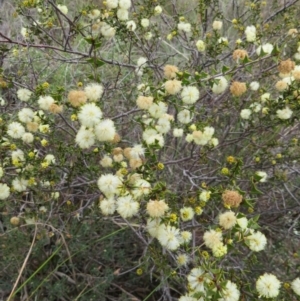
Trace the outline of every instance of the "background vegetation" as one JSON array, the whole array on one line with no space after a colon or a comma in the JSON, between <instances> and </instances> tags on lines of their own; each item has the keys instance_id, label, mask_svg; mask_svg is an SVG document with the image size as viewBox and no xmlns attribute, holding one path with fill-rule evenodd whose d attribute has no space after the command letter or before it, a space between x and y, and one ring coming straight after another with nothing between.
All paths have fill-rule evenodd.
<instances>
[{"instance_id":1,"label":"background vegetation","mask_svg":"<svg viewBox=\"0 0 300 301\"><path fill-rule=\"evenodd\" d=\"M108 12L103 1L15 1L5 1L1 5L0 46L0 85L1 89L0 126L0 162L4 172L1 183L6 183L11 189L10 198L0 201L0 297L4 300L177 300L188 291L186 277L194 266L205 266L213 275L236 282L241 292L240 300L256 300L255 280L265 272L275 274L282 282L281 295L275 300L299 300L290 287L290 282L299 276L300 256L299 138L300 84L297 80L284 91L276 90L275 85L279 78L278 64L290 58L298 64L299 33L288 34L289 29L299 29L300 1L237 1L233 0L165 1L133 0L128 20L134 20L138 28L134 31L129 31L125 22L116 18L116 8ZM203 242L203 234L209 229L218 227L218 215L225 211L221 195L226 190L239 191L244 200L239 208L232 211L247 217L253 227L264 233L269 243L263 252L255 253L244 244L228 245L228 252L224 257L215 258ZM113 120L120 138L110 142L98 143L87 149L82 149L74 142L80 124L71 117L79 111L68 103L68 91L80 89L93 82L102 83L105 92L99 103L104 116ZM220 144L201 146L173 136L171 131L164 136L164 146L149 145L141 138L147 126L148 113L136 106L136 99L142 92L137 87L142 84L147 86L156 101L164 101L169 105L168 113L175 117L171 127L182 127L185 136L191 133L191 123L201 130L207 126L213 127ZM105 197L96 184L102 174L115 173L120 170L128 176L138 173L152 185L151 194L140 201L141 213L126 220L119 215L104 216L99 208L100 201ZM191 259L187 266L179 267L176 261L177 253L164 248L146 231L147 217L146 203L152 199L166 199L171 210L164 222L177 218L173 224L192 233L192 243L180 247L180 251L189 255ZM200 92L199 100L188 108L195 118L185 126L178 121L178 112L185 107L179 97L164 93L164 67L168 63L179 68L177 78L185 85L197 86ZM37 132L31 145L7 136L7 124L18 120L17 113L27 105L36 111L43 124L48 124L51 130L47 133ZM111 155L117 146L123 149L142 143L145 150L142 168L125 167L116 160L110 168L103 168L99 162L105 155ZM229 85L234 81L247 83L247 92L241 96L234 96L228 87L221 95L212 92L217 76L226 76ZM39 111L38 98L42 95L51 95L64 109L63 113L55 115ZM180 220L179 210L184 206L202 209L203 213L187 223ZM257 102L268 108L268 114L253 113L250 120L242 119L239 113ZM12 188L12 179L19 175L18 171L32 183L19 193ZM115 36L108 40L99 33L99 21L106 22L117 29ZM21 166L13 165L10 152L21 148L26 157ZM28 105L18 99L17 91L21 88L29 89L34 95ZM276 111L287 105L293 110L292 118L284 121L276 117ZM251 25L256 25L257 39L254 44L245 39L245 28ZM249 57L237 62L231 56L235 49L246 49ZM257 45L270 43L275 47L271 53L256 54ZM46 154L55 154L55 163L46 168L41 167ZM191 32L179 31L176 25L181 22L191 23ZM147 64L138 75L137 64L139 57L146 57ZM199 197L202 191L211 191L211 199L204 203ZM195 43L202 39L207 47L204 52L198 51ZM265 171L268 176L266 183L260 181L256 171ZM102 11L100 17L94 20L88 16L95 9ZM222 30L212 30L215 19L223 22ZM59 12L57 4L68 6L68 12L65 16ZM140 24L142 18L150 19L150 28L143 28ZM257 90L251 90L248 85L257 80L261 87ZM260 98L265 93L271 93L270 99L264 104ZM225 233L226 239L235 239L234 231ZM162 6L162 13L154 15L156 5ZM21 28L27 28L28 37L21 34ZM41 143L42 139L49 141L45 148ZM152 32L152 38L147 40L147 32ZM226 37L228 42L220 42L220 37ZM17 224L12 218L18 218Z\"/></svg>"}]
</instances>

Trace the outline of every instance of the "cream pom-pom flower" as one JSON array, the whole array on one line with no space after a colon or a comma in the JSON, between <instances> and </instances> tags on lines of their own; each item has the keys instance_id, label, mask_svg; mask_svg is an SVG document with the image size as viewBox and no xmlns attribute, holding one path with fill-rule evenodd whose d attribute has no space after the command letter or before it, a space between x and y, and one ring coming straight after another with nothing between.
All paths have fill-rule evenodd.
<instances>
[{"instance_id":1,"label":"cream pom-pom flower","mask_svg":"<svg viewBox=\"0 0 300 301\"><path fill-rule=\"evenodd\" d=\"M8 198L10 194L10 188L6 185L8 184L4 184L0 183L0 200L4 200Z\"/></svg>"},{"instance_id":2,"label":"cream pom-pom flower","mask_svg":"<svg viewBox=\"0 0 300 301\"><path fill-rule=\"evenodd\" d=\"M158 15L162 13L162 7L158 5L154 8L154 15Z\"/></svg>"},{"instance_id":3,"label":"cream pom-pom flower","mask_svg":"<svg viewBox=\"0 0 300 301\"><path fill-rule=\"evenodd\" d=\"M171 95L175 95L175 94L179 93L182 88L181 81L174 79L173 80L169 80L165 82L165 89L167 93Z\"/></svg>"},{"instance_id":4,"label":"cream pom-pom flower","mask_svg":"<svg viewBox=\"0 0 300 301\"><path fill-rule=\"evenodd\" d=\"M221 30L223 25L223 23L224 22L215 20L212 25L213 30Z\"/></svg>"},{"instance_id":5,"label":"cream pom-pom flower","mask_svg":"<svg viewBox=\"0 0 300 301\"><path fill-rule=\"evenodd\" d=\"M196 42L196 46L199 52L204 52L206 48L205 42L203 40L199 40Z\"/></svg>"},{"instance_id":6,"label":"cream pom-pom flower","mask_svg":"<svg viewBox=\"0 0 300 301\"><path fill-rule=\"evenodd\" d=\"M220 244L222 244L222 233L212 229L210 230L205 232L203 237L204 243L208 248L212 248L211 249Z\"/></svg>"},{"instance_id":7,"label":"cream pom-pom flower","mask_svg":"<svg viewBox=\"0 0 300 301\"><path fill-rule=\"evenodd\" d=\"M24 108L18 112L18 117L21 122L26 123L31 122L34 118L35 115L32 109L28 108Z\"/></svg>"},{"instance_id":8,"label":"cream pom-pom flower","mask_svg":"<svg viewBox=\"0 0 300 301\"><path fill-rule=\"evenodd\" d=\"M97 182L98 187L108 198L113 195L118 194L121 186L122 186L122 182L120 178L112 174L105 174L100 176Z\"/></svg>"},{"instance_id":9,"label":"cream pom-pom flower","mask_svg":"<svg viewBox=\"0 0 300 301\"><path fill-rule=\"evenodd\" d=\"M246 120L250 119L250 117L252 113L253 112L249 109L243 109L242 111L241 109L240 116L241 118Z\"/></svg>"},{"instance_id":10,"label":"cream pom-pom flower","mask_svg":"<svg viewBox=\"0 0 300 301\"><path fill-rule=\"evenodd\" d=\"M197 87L191 86L187 86L182 89L181 95L182 101L186 104L194 104L199 98L200 93Z\"/></svg>"},{"instance_id":11,"label":"cream pom-pom flower","mask_svg":"<svg viewBox=\"0 0 300 301\"><path fill-rule=\"evenodd\" d=\"M157 133L164 134L165 134L169 132L171 128L171 124L168 118L167 118L163 116L162 117L158 119L157 126L156 124L155 129L159 132Z\"/></svg>"},{"instance_id":12,"label":"cream pom-pom flower","mask_svg":"<svg viewBox=\"0 0 300 301\"><path fill-rule=\"evenodd\" d=\"M249 236L245 237L245 238L248 243L249 248L253 251L258 252L264 250L266 246L267 242L267 240L264 234L259 231L258 231L256 232L255 232Z\"/></svg>"},{"instance_id":13,"label":"cream pom-pom flower","mask_svg":"<svg viewBox=\"0 0 300 301\"><path fill-rule=\"evenodd\" d=\"M39 107L43 110L48 111L50 109L51 105L52 105L56 102L55 101L51 96L40 96L38 100Z\"/></svg>"},{"instance_id":14,"label":"cream pom-pom flower","mask_svg":"<svg viewBox=\"0 0 300 301\"><path fill-rule=\"evenodd\" d=\"M20 192L22 192L26 190L27 188L28 182L29 181L23 178L18 178L18 177L14 179L13 179L12 183L12 187L13 187L15 191Z\"/></svg>"},{"instance_id":15,"label":"cream pom-pom flower","mask_svg":"<svg viewBox=\"0 0 300 301\"><path fill-rule=\"evenodd\" d=\"M18 88L17 95L18 99L22 101L27 102L30 98L32 94L33 93L29 90L25 88L20 88L19 90Z\"/></svg>"},{"instance_id":16,"label":"cream pom-pom flower","mask_svg":"<svg viewBox=\"0 0 300 301\"><path fill-rule=\"evenodd\" d=\"M22 124L21 124L18 122L13 122L9 124L7 130L7 134L11 137L17 139L22 138L22 137L25 133L25 129Z\"/></svg>"},{"instance_id":17,"label":"cream pom-pom flower","mask_svg":"<svg viewBox=\"0 0 300 301\"><path fill-rule=\"evenodd\" d=\"M207 273L200 267L196 268L193 268L189 274L187 278L189 286L193 291L198 292L205 292L205 284L210 280Z\"/></svg>"},{"instance_id":18,"label":"cream pom-pom flower","mask_svg":"<svg viewBox=\"0 0 300 301\"><path fill-rule=\"evenodd\" d=\"M117 16L120 21L125 21L129 19L129 13L127 9L123 9L121 8L117 10Z\"/></svg>"},{"instance_id":19,"label":"cream pom-pom flower","mask_svg":"<svg viewBox=\"0 0 300 301\"><path fill-rule=\"evenodd\" d=\"M189 231L182 231L180 234L180 244L189 243L191 241L192 237L192 233Z\"/></svg>"},{"instance_id":20,"label":"cream pom-pom flower","mask_svg":"<svg viewBox=\"0 0 300 301\"><path fill-rule=\"evenodd\" d=\"M157 238L159 232L161 227L163 227L165 226L161 224L161 219L159 218L150 218L147 220L147 224L146 228L149 233L152 237Z\"/></svg>"},{"instance_id":21,"label":"cream pom-pom flower","mask_svg":"<svg viewBox=\"0 0 300 301\"><path fill-rule=\"evenodd\" d=\"M32 133L29 133L27 132L23 134L22 139L23 142L26 143L30 144L31 143L34 141L34 137Z\"/></svg>"},{"instance_id":22,"label":"cream pom-pom flower","mask_svg":"<svg viewBox=\"0 0 300 301\"><path fill-rule=\"evenodd\" d=\"M162 246L169 250L177 250L180 245L180 233L179 229L169 225L165 226L160 227L157 236L157 238Z\"/></svg>"},{"instance_id":23,"label":"cream pom-pom flower","mask_svg":"<svg viewBox=\"0 0 300 301\"><path fill-rule=\"evenodd\" d=\"M81 108L78 114L78 119L82 125L88 127L92 127L99 123L101 118L102 118L102 112L100 108L94 103L85 103Z\"/></svg>"},{"instance_id":24,"label":"cream pom-pom flower","mask_svg":"<svg viewBox=\"0 0 300 301\"><path fill-rule=\"evenodd\" d=\"M135 31L137 26L135 22L132 20L128 21L126 23L126 28L130 31Z\"/></svg>"},{"instance_id":25,"label":"cream pom-pom flower","mask_svg":"<svg viewBox=\"0 0 300 301\"><path fill-rule=\"evenodd\" d=\"M177 26L178 30L181 31L188 33L191 32L191 24L189 23L184 22L180 22Z\"/></svg>"},{"instance_id":26,"label":"cream pom-pom flower","mask_svg":"<svg viewBox=\"0 0 300 301\"><path fill-rule=\"evenodd\" d=\"M254 42L256 39L256 29L254 25L250 25L252 26L247 26L245 30L246 40L249 42Z\"/></svg>"},{"instance_id":27,"label":"cream pom-pom flower","mask_svg":"<svg viewBox=\"0 0 300 301\"><path fill-rule=\"evenodd\" d=\"M227 79L223 76L218 76L220 77L216 77L215 79L217 82L218 83L214 83L212 87L212 92L215 94L220 94L224 92L227 88L228 87L228 83Z\"/></svg>"},{"instance_id":28,"label":"cream pom-pom flower","mask_svg":"<svg viewBox=\"0 0 300 301\"><path fill-rule=\"evenodd\" d=\"M85 95L90 101L95 101L101 98L103 94L104 90L104 89L102 85L97 83L90 83L92 84L88 84L84 89Z\"/></svg>"},{"instance_id":29,"label":"cream pom-pom flower","mask_svg":"<svg viewBox=\"0 0 300 301\"><path fill-rule=\"evenodd\" d=\"M182 137L183 135L183 129L175 128L173 130L173 136L176 137Z\"/></svg>"},{"instance_id":30,"label":"cream pom-pom flower","mask_svg":"<svg viewBox=\"0 0 300 301\"><path fill-rule=\"evenodd\" d=\"M219 215L219 222L220 226L221 226L226 230L230 229L235 226L236 222L237 224L237 219L234 212L230 211L228 211Z\"/></svg>"},{"instance_id":31,"label":"cream pom-pom flower","mask_svg":"<svg viewBox=\"0 0 300 301\"><path fill-rule=\"evenodd\" d=\"M186 109L185 109L181 111L180 111L177 116L179 122L183 124L187 124L187 123L191 122L191 121L193 118L192 113L191 115L190 110Z\"/></svg>"},{"instance_id":32,"label":"cream pom-pom flower","mask_svg":"<svg viewBox=\"0 0 300 301\"><path fill-rule=\"evenodd\" d=\"M123 9L129 9L131 6L131 0L119 0L119 7Z\"/></svg>"},{"instance_id":33,"label":"cream pom-pom flower","mask_svg":"<svg viewBox=\"0 0 300 301\"><path fill-rule=\"evenodd\" d=\"M251 82L249 86L252 91L257 91L258 90L260 86L259 82L255 81L254 81L252 82Z\"/></svg>"},{"instance_id":34,"label":"cream pom-pom flower","mask_svg":"<svg viewBox=\"0 0 300 301\"><path fill-rule=\"evenodd\" d=\"M106 0L106 7L109 9L113 9L118 7L118 2L120 1L116 0Z\"/></svg>"},{"instance_id":35,"label":"cream pom-pom flower","mask_svg":"<svg viewBox=\"0 0 300 301\"><path fill-rule=\"evenodd\" d=\"M101 141L111 141L113 140L116 133L116 131L113 120L107 119L99 122L95 127L95 134L98 140Z\"/></svg>"},{"instance_id":36,"label":"cream pom-pom flower","mask_svg":"<svg viewBox=\"0 0 300 301\"><path fill-rule=\"evenodd\" d=\"M19 149L16 150L11 153L11 156L12 160L24 161L25 160L25 156L23 151Z\"/></svg>"},{"instance_id":37,"label":"cream pom-pom flower","mask_svg":"<svg viewBox=\"0 0 300 301\"><path fill-rule=\"evenodd\" d=\"M282 120L285 120L290 119L293 113L293 112L289 107L285 107L285 108L281 110L277 110L276 113L277 117Z\"/></svg>"},{"instance_id":38,"label":"cream pom-pom flower","mask_svg":"<svg viewBox=\"0 0 300 301\"><path fill-rule=\"evenodd\" d=\"M136 101L137 106L141 109L146 110L148 110L150 108L153 103L153 97L151 96L146 97L148 96L139 95Z\"/></svg>"},{"instance_id":39,"label":"cream pom-pom flower","mask_svg":"<svg viewBox=\"0 0 300 301\"><path fill-rule=\"evenodd\" d=\"M217 300L219 301L238 301L240 297L240 292L238 289L236 284L228 280L226 284L224 289L222 289L221 294L222 297Z\"/></svg>"},{"instance_id":40,"label":"cream pom-pom flower","mask_svg":"<svg viewBox=\"0 0 300 301\"><path fill-rule=\"evenodd\" d=\"M132 196L128 195L129 196L126 196L118 198L117 203L117 212L124 218L129 218L137 214L139 209L139 204L138 202L133 200Z\"/></svg>"},{"instance_id":41,"label":"cream pom-pom flower","mask_svg":"<svg viewBox=\"0 0 300 301\"><path fill-rule=\"evenodd\" d=\"M184 221L188 221L193 219L194 215L194 211L192 207L184 207L180 209L180 216L183 222Z\"/></svg>"},{"instance_id":42,"label":"cream pom-pom flower","mask_svg":"<svg viewBox=\"0 0 300 301\"><path fill-rule=\"evenodd\" d=\"M134 184L134 190L133 188L132 193L135 199L139 198L145 195L148 195L151 191L151 184L147 181L143 179L138 179Z\"/></svg>"},{"instance_id":43,"label":"cream pom-pom flower","mask_svg":"<svg viewBox=\"0 0 300 301\"><path fill-rule=\"evenodd\" d=\"M155 103L154 103L149 107L148 111L152 117L157 119L163 116L167 111L168 107L166 103L159 101L161 102Z\"/></svg>"},{"instance_id":44,"label":"cream pom-pom flower","mask_svg":"<svg viewBox=\"0 0 300 301\"><path fill-rule=\"evenodd\" d=\"M91 147L95 142L95 136L94 132L90 129L87 129L83 126L82 126L77 133L76 136L75 140L77 144L78 144L80 148L85 149Z\"/></svg>"},{"instance_id":45,"label":"cream pom-pom flower","mask_svg":"<svg viewBox=\"0 0 300 301\"><path fill-rule=\"evenodd\" d=\"M295 293L296 294L300 296L300 279L299 277L295 279L291 282L291 287L292 289Z\"/></svg>"},{"instance_id":46,"label":"cream pom-pom flower","mask_svg":"<svg viewBox=\"0 0 300 301\"><path fill-rule=\"evenodd\" d=\"M190 259L190 258L187 254L181 253L180 255L179 253L176 257L176 261L179 267L180 266L185 266L189 263Z\"/></svg>"},{"instance_id":47,"label":"cream pom-pom flower","mask_svg":"<svg viewBox=\"0 0 300 301\"><path fill-rule=\"evenodd\" d=\"M262 296L268 298L273 298L278 296L281 284L277 277L272 274L265 273L265 274L260 276L256 282L256 288L260 296Z\"/></svg>"},{"instance_id":48,"label":"cream pom-pom flower","mask_svg":"<svg viewBox=\"0 0 300 301\"><path fill-rule=\"evenodd\" d=\"M116 32L115 28L112 27L108 24L104 22L101 25L100 33L101 31L101 33L104 37L109 39L110 38L114 37Z\"/></svg>"},{"instance_id":49,"label":"cream pom-pom flower","mask_svg":"<svg viewBox=\"0 0 300 301\"><path fill-rule=\"evenodd\" d=\"M141 26L145 28L149 27L150 23L149 19L145 18L141 19Z\"/></svg>"},{"instance_id":50,"label":"cream pom-pom flower","mask_svg":"<svg viewBox=\"0 0 300 301\"><path fill-rule=\"evenodd\" d=\"M150 216L151 217L156 218L164 216L167 211L168 211L169 207L165 202L164 200L151 200L147 203L146 210L147 208L147 212Z\"/></svg>"}]
</instances>

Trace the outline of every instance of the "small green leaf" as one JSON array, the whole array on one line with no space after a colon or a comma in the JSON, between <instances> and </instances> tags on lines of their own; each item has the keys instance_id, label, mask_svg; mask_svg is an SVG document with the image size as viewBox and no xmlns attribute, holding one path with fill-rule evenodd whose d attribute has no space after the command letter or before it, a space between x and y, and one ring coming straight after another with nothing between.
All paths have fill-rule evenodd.
<instances>
[{"instance_id":1,"label":"small green leaf","mask_svg":"<svg viewBox=\"0 0 300 301\"><path fill-rule=\"evenodd\" d=\"M87 62L91 63L94 67L98 68L104 65L105 63L101 60L97 58L93 58L95 57L87 59Z\"/></svg>"}]
</instances>

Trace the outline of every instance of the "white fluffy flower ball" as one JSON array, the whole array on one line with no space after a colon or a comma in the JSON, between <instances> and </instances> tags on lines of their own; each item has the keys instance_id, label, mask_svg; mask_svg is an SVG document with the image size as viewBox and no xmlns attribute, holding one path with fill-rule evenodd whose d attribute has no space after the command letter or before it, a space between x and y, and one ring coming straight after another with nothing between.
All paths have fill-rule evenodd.
<instances>
[{"instance_id":1,"label":"white fluffy flower ball","mask_svg":"<svg viewBox=\"0 0 300 301\"><path fill-rule=\"evenodd\" d=\"M295 293L296 294L300 296L300 279L299 277L295 279L294 279L291 284L291 287L292 289Z\"/></svg>"},{"instance_id":2,"label":"white fluffy flower ball","mask_svg":"<svg viewBox=\"0 0 300 301\"><path fill-rule=\"evenodd\" d=\"M18 112L18 117L21 122L26 123L31 122L34 118L35 114L34 114L33 110L32 110L29 108L24 108Z\"/></svg>"},{"instance_id":3,"label":"white fluffy flower ball","mask_svg":"<svg viewBox=\"0 0 300 301\"><path fill-rule=\"evenodd\" d=\"M114 199L112 198L108 199L103 199L100 203L99 207L101 210L102 214L106 216L114 213L116 209L116 204Z\"/></svg>"},{"instance_id":4,"label":"white fluffy flower ball","mask_svg":"<svg viewBox=\"0 0 300 301\"><path fill-rule=\"evenodd\" d=\"M139 204L138 202L133 200L132 196L127 196L118 198L117 203L117 212L124 218L129 218L137 214L139 209Z\"/></svg>"},{"instance_id":5,"label":"white fluffy flower ball","mask_svg":"<svg viewBox=\"0 0 300 301\"><path fill-rule=\"evenodd\" d=\"M274 48L272 44L268 43L261 45L257 48L256 52L258 56L259 55L260 55L263 49L263 51L266 55L267 54L271 54L271 52L272 52Z\"/></svg>"},{"instance_id":6,"label":"white fluffy flower ball","mask_svg":"<svg viewBox=\"0 0 300 301\"><path fill-rule=\"evenodd\" d=\"M277 278L277 277L272 274L265 273L265 274L260 276L256 282L256 288L260 296L262 296L268 298L273 298L278 296L280 287L281 286L280 282Z\"/></svg>"},{"instance_id":7,"label":"white fluffy flower ball","mask_svg":"<svg viewBox=\"0 0 300 301\"><path fill-rule=\"evenodd\" d=\"M100 176L97 182L97 184L99 188L108 198L113 195L118 194L119 189L122 185L122 182L120 178L112 174L106 174Z\"/></svg>"},{"instance_id":8,"label":"white fluffy flower ball","mask_svg":"<svg viewBox=\"0 0 300 301\"><path fill-rule=\"evenodd\" d=\"M13 122L8 125L7 134L11 137L17 139L21 138L25 133L25 129L22 124L21 124L18 122Z\"/></svg>"},{"instance_id":9,"label":"white fluffy flower ball","mask_svg":"<svg viewBox=\"0 0 300 301\"><path fill-rule=\"evenodd\" d=\"M259 82L255 81L254 81L252 82L251 82L249 86L252 91L257 91L258 90L260 86Z\"/></svg>"},{"instance_id":10,"label":"white fluffy flower ball","mask_svg":"<svg viewBox=\"0 0 300 301\"><path fill-rule=\"evenodd\" d=\"M56 102L55 101L51 96L40 96L38 100L39 107L43 110L49 111L48 110L50 109L51 105L52 105Z\"/></svg>"},{"instance_id":11,"label":"white fluffy flower ball","mask_svg":"<svg viewBox=\"0 0 300 301\"><path fill-rule=\"evenodd\" d=\"M141 26L145 28L149 27L150 23L149 19L143 18L141 21Z\"/></svg>"},{"instance_id":12,"label":"white fluffy flower ball","mask_svg":"<svg viewBox=\"0 0 300 301\"><path fill-rule=\"evenodd\" d=\"M214 83L212 88L212 92L215 94L220 94L224 92L228 86L228 82L224 76L220 76L215 78L215 80L219 81L217 82L219 83Z\"/></svg>"},{"instance_id":13,"label":"white fluffy flower ball","mask_svg":"<svg viewBox=\"0 0 300 301\"><path fill-rule=\"evenodd\" d=\"M180 234L179 229L176 228L168 225L169 226L164 226L160 227L158 233L157 237L162 246L169 250L177 250L180 245Z\"/></svg>"},{"instance_id":14,"label":"white fluffy flower ball","mask_svg":"<svg viewBox=\"0 0 300 301\"><path fill-rule=\"evenodd\" d=\"M123 9L129 9L131 6L131 0L119 0L119 7Z\"/></svg>"},{"instance_id":15,"label":"white fluffy flower ball","mask_svg":"<svg viewBox=\"0 0 300 301\"><path fill-rule=\"evenodd\" d=\"M217 300L219 301L239 301L240 296L240 292L238 289L236 284L230 281L227 281L227 282L224 289L222 289L221 293L222 297Z\"/></svg>"},{"instance_id":16,"label":"white fluffy flower ball","mask_svg":"<svg viewBox=\"0 0 300 301\"><path fill-rule=\"evenodd\" d=\"M282 120L285 120L290 119L293 113L293 111L287 107L281 110L277 110L276 113L277 117Z\"/></svg>"},{"instance_id":17,"label":"white fluffy flower ball","mask_svg":"<svg viewBox=\"0 0 300 301\"><path fill-rule=\"evenodd\" d=\"M95 101L101 98L104 90L102 85L97 83L91 83L84 88L85 94L90 101Z\"/></svg>"},{"instance_id":18,"label":"white fluffy flower ball","mask_svg":"<svg viewBox=\"0 0 300 301\"><path fill-rule=\"evenodd\" d=\"M109 9L113 9L118 7L118 2L120 1L116 0L106 0L106 7Z\"/></svg>"},{"instance_id":19,"label":"white fluffy flower ball","mask_svg":"<svg viewBox=\"0 0 300 301\"><path fill-rule=\"evenodd\" d=\"M243 119L247 120L251 118L250 117L252 112L250 109L243 109L240 113L240 117Z\"/></svg>"},{"instance_id":20,"label":"white fluffy flower ball","mask_svg":"<svg viewBox=\"0 0 300 301\"><path fill-rule=\"evenodd\" d=\"M18 89L17 94L18 99L22 101L27 102L30 98L32 94L33 93L29 90L25 88L20 88L22 89Z\"/></svg>"},{"instance_id":21,"label":"white fluffy flower ball","mask_svg":"<svg viewBox=\"0 0 300 301\"><path fill-rule=\"evenodd\" d=\"M126 28L130 31L135 31L136 27L137 27L135 22L132 20L128 21L126 23Z\"/></svg>"},{"instance_id":22,"label":"white fluffy flower ball","mask_svg":"<svg viewBox=\"0 0 300 301\"><path fill-rule=\"evenodd\" d=\"M186 109L185 109L181 111L180 111L177 116L179 122L183 124L187 124L187 123L191 122L191 121L193 117L191 115L190 111Z\"/></svg>"},{"instance_id":23,"label":"white fluffy flower ball","mask_svg":"<svg viewBox=\"0 0 300 301\"><path fill-rule=\"evenodd\" d=\"M102 112L100 108L94 103L87 103L81 107L80 111L78 114L78 118L80 122L83 126L90 127L92 127L99 123L102 116Z\"/></svg>"},{"instance_id":24,"label":"white fluffy flower ball","mask_svg":"<svg viewBox=\"0 0 300 301\"><path fill-rule=\"evenodd\" d=\"M186 104L194 104L199 98L200 93L197 87L191 86L186 86L188 87L184 87L181 93L181 97L183 102Z\"/></svg>"},{"instance_id":25,"label":"white fluffy flower ball","mask_svg":"<svg viewBox=\"0 0 300 301\"><path fill-rule=\"evenodd\" d=\"M0 183L0 200L4 200L8 198L10 194L10 188L6 185L8 184L4 184Z\"/></svg>"},{"instance_id":26,"label":"white fluffy flower ball","mask_svg":"<svg viewBox=\"0 0 300 301\"><path fill-rule=\"evenodd\" d=\"M267 242L267 240L264 234L259 231L257 231L250 235L245 238L248 242L248 245L251 250L255 252L258 252L264 250L266 246Z\"/></svg>"},{"instance_id":27,"label":"white fluffy flower ball","mask_svg":"<svg viewBox=\"0 0 300 301\"><path fill-rule=\"evenodd\" d=\"M90 148L95 142L95 136L94 132L90 129L87 129L83 126L82 126L77 133L75 140L77 144L78 144L80 148L85 149Z\"/></svg>"},{"instance_id":28,"label":"white fluffy flower ball","mask_svg":"<svg viewBox=\"0 0 300 301\"><path fill-rule=\"evenodd\" d=\"M249 42L254 42L256 39L256 29L254 25L250 25L252 26L247 26L245 30L246 40Z\"/></svg>"},{"instance_id":29,"label":"white fluffy flower ball","mask_svg":"<svg viewBox=\"0 0 300 301\"><path fill-rule=\"evenodd\" d=\"M199 52L204 52L206 48L205 42L203 40L199 40L196 42L196 46Z\"/></svg>"},{"instance_id":30,"label":"white fluffy flower ball","mask_svg":"<svg viewBox=\"0 0 300 301\"><path fill-rule=\"evenodd\" d=\"M191 24L189 23L184 22L180 22L177 26L178 30L181 31L188 33L191 32Z\"/></svg>"},{"instance_id":31,"label":"white fluffy flower ball","mask_svg":"<svg viewBox=\"0 0 300 301\"><path fill-rule=\"evenodd\" d=\"M98 123L95 128L95 132L96 136L99 141L111 141L114 139L116 132L116 131L113 120L107 119Z\"/></svg>"}]
</instances>

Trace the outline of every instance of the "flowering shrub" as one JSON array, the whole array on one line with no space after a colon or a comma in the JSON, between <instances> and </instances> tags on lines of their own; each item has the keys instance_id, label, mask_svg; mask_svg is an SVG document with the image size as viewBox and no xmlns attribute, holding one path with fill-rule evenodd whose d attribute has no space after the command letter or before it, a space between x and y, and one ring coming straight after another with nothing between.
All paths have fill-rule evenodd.
<instances>
[{"instance_id":1,"label":"flowering shrub","mask_svg":"<svg viewBox=\"0 0 300 301\"><path fill-rule=\"evenodd\" d=\"M299 216L299 179L299 147L300 73L297 13L299 9L294 0L284 4L262 1L245 2L243 10L235 9L235 1L193 1L189 4L161 1L106 0L96 4L82 3L29 0L16 1L12 31L0 33L3 67L0 74L1 100L0 130L1 134L0 200L7 230L1 235L8 241L2 244L6 254L2 270L6 269L11 254L15 254L14 240L19 241L29 256L16 255L20 264L12 269L13 284L5 282L8 300L19 294L25 299L44 298L51 284L48 300L77 300L83 295L91 300L100 300L110 295L121 300L171 300L190 301L209 300L230 301L278 298L282 300L297 300L300 290L300 281L296 273L300 242L296 235ZM61 286L53 286L57 279L63 279ZM83 283L74 294L72 286ZM279 264L273 265L271 259L277 258ZM225 10L225 3L234 9Z\"/></svg>"}]
</instances>

